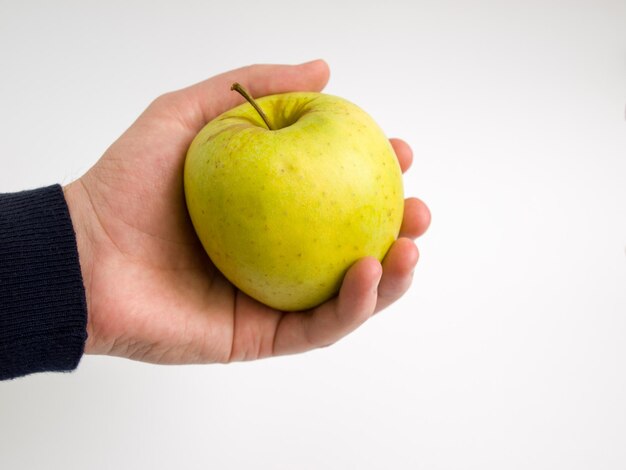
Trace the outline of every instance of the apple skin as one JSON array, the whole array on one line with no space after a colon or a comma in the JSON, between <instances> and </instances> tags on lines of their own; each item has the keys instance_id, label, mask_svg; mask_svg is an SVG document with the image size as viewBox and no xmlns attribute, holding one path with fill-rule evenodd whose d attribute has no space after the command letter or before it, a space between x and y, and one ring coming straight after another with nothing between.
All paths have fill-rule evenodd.
<instances>
[{"instance_id":1,"label":"apple skin","mask_svg":"<svg viewBox=\"0 0 626 470\"><path fill-rule=\"evenodd\" d=\"M273 130L268 130L262 119L250 104L246 103L224 113L207 124L194 139L187 153L184 170L184 185L187 207L197 235L212 261L225 277L246 294L271 307L285 311L306 310L326 301L337 293L347 269L360 258L371 255L381 261L398 235L403 215L404 202L401 170L394 152L386 136L372 118L357 106L341 98L321 93L295 92L259 98L255 100L268 117Z\"/></svg>"}]
</instances>

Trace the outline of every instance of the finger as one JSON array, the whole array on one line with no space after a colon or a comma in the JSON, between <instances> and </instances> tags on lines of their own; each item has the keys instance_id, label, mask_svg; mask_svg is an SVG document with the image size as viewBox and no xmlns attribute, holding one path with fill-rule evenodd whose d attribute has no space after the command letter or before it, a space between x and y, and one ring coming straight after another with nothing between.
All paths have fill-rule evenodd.
<instances>
[{"instance_id":1,"label":"finger","mask_svg":"<svg viewBox=\"0 0 626 470\"><path fill-rule=\"evenodd\" d=\"M397 156L401 169L403 173L407 171L411 165L413 158L413 154L412 150L408 144L404 141L400 139L395 138L391 138L390 142Z\"/></svg>"},{"instance_id":2,"label":"finger","mask_svg":"<svg viewBox=\"0 0 626 470\"><path fill-rule=\"evenodd\" d=\"M181 90L168 94L169 106L173 107L182 118L187 126L193 130L198 131L208 122L222 113L243 102L243 97L229 89L234 82L242 84L254 98L268 95L296 91L322 91L329 78L329 66L322 60L317 60L298 65L275 65L265 64L248 66L227 72Z\"/></svg>"},{"instance_id":3,"label":"finger","mask_svg":"<svg viewBox=\"0 0 626 470\"><path fill-rule=\"evenodd\" d=\"M429 227L431 219L431 214L429 208L420 199L412 197L405 200L403 221L402 222L399 236L414 239L422 235Z\"/></svg>"},{"instance_id":4,"label":"finger","mask_svg":"<svg viewBox=\"0 0 626 470\"><path fill-rule=\"evenodd\" d=\"M419 257L419 253L415 244L410 240L406 238L399 238L392 246L385 257L382 264L383 268L383 273L378 288L378 298L376 308L376 313L390 305L401 297L408 289L412 281L413 273Z\"/></svg>"},{"instance_id":5,"label":"finger","mask_svg":"<svg viewBox=\"0 0 626 470\"><path fill-rule=\"evenodd\" d=\"M360 260L349 269L345 276L338 296L309 312L297 312L285 314L277 327L274 342L274 355L298 353L332 344L354 330L373 314L377 299L377 287L382 275L382 267L375 258L369 257Z\"/></svg>"}]
</instances>

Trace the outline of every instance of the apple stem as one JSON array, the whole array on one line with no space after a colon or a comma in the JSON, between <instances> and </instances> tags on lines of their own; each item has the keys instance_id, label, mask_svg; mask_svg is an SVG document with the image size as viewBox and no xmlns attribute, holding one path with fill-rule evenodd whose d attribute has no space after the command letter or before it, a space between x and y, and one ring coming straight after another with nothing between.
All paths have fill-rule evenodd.
<instances>
[{"instance_id":1,"label":"apple stem","mask_svg":"<svg viewBox=\"0 0 626 470\"><path fill-rule=\"evenodd\" d=\"M246 99L254 108L258 113L265 123L269 130L273 130L269 123L269 121L267 117L263 111L246 89L241 85L236 82L231 85L231 91L236 91Z\"/></svg>"}]
</instances>

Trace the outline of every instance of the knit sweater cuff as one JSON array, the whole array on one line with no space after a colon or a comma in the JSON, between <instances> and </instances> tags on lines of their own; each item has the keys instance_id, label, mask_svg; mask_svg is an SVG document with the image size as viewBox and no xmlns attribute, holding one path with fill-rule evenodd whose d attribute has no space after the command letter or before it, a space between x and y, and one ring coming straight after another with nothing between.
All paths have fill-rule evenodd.
<instances>
[{"instance_id":1,"label":"knit sweater cuff","mask_svg":"<svg viewBox=\"0 0 626 470\"><path fill-rule=\"evenodd\" d=\"M85 294L79 261L75 235L61 185L55 185L39 189L0 195L0 380L46 371L68 371L76 368L84 351L87 317Z\"/></svg>"}]
</instances>

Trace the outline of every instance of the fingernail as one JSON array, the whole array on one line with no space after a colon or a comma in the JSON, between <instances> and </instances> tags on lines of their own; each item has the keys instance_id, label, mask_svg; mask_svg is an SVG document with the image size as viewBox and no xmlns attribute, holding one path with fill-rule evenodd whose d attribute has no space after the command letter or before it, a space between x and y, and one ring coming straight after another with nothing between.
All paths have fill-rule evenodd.
<instances>
[{"instance_id":1,"label":"fingernail","mask_svg":"<svg viewBox=\"0 0 626 470\"><path fill-rule=\"evenodd\" d=\"M312 60L299 64L300 66L304 66L312 64L316 62L319 62L323 60L321 59L316 59Z\"/></svg>"}]
</instances>

